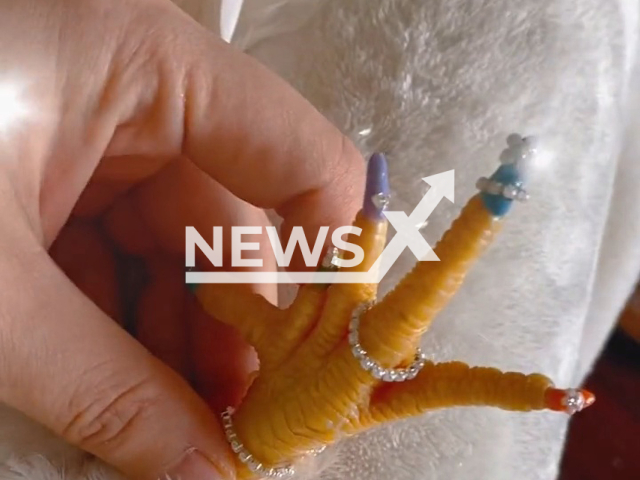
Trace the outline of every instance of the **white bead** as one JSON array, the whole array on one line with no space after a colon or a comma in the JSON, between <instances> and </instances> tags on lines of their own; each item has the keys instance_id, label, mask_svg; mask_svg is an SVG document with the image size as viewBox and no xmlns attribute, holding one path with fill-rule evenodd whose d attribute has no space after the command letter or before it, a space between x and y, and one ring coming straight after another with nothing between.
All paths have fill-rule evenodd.
<instances>
[{"instance_id":1,"label":"white bead","mask_svg":"<svg viewBox=\"0 0 640 480\"><path fill-rule=\"evenodd\" d=\"M387 382L395 382L396 376L396 372L392 370L388 370L384 372L383 376L383 380Z\"/></svg>"},{"instance_id":2,"label":"white bead","mask_svg":"<svg viewBox=\"0 0 640 480\"><path fill-rule=\"evenodd\" d=\"M247 462L248 469L249 468L253 473L257 473L263 470L262 464L258 462L253 459L252 459Z\"/></svg>"},{"instance_id":3,"label":"white bead","mask_svg":"<svg viewBox=\"0 0 640 480\"><path fill-rule=\"evenodd\" d=\"M510 185L506 185L503 190L502 194L505 198L510 199L515 199L517 196L518 192L518 188L514 186Z\"/></svg>"},{"instance_id":4,"label":"white bead","mask_svg":"<svg viewBox=\"0 0 640 480\"><path fill-rule=\"evenodd\" d=\"M354 356L358 359L364 357L365 353L361 346L358 344L357 344L352 347L352 352Z\"/></svg>"},{"instance_id":5,"label":"white bead","mask_svg":"<svg viewBox=\"0 0 640 480\"><path fill-rule=\"evenodd\" d=\"M360 360L360 363L363 369L367 371L369 371L374 365L373 361L368 358L365 357Z\"/></svg>"},{"instance_id":6,"label":"white bead","mask_svg":"<svg viewBox=\"0 0 640 480\"><path fill-rule=\"evenodd\" d=\"M565 394L565 396L562 403L567 407L567 411L569 414L573 414L583 409L585 405L585 401L584 397L580 391L575 389L568 389Z\"/></svg>"},{"instance_id":7,"label":"white bead","mask_svg":"<svg viewBox=\"0 0 640 480\"><path fill-rule=\"evenodd\" d=\"M502 164L512 164L516 162L518 158L517 152L515 152L511 149L505 149L501 154L499 159Z\"/></svg>"},{"instance_id":8,"label":"white bead","mask_svg":"<svg viewBox=\"0 0 640 480\"><path fill-rule=\"evenodd\" d=\"M507 145L510 147L520 146L523 142L523 138L520 134L513 133L508 136L506 142L507 140Z\"/></svg>"}]
</instances>

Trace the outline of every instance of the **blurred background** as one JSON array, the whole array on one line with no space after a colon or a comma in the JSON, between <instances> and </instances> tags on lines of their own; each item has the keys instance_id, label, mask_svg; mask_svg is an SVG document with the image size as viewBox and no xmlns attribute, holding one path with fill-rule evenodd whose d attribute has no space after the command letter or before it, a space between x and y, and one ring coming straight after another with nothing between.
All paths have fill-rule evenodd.
<instances>
[{"instance_id":1,"label":"blurred background","mask_svg":"<svg viewBox=\"0 0 640 480\"><path fill-rule=\"evenodd\" d=\"M586 388L595 393L597 400L593 407L586 410L572 419L562 464L560 480L640 480L640 282L620 317L618 328L614 331L587 382Z\"/></svg>"}]
</instances>

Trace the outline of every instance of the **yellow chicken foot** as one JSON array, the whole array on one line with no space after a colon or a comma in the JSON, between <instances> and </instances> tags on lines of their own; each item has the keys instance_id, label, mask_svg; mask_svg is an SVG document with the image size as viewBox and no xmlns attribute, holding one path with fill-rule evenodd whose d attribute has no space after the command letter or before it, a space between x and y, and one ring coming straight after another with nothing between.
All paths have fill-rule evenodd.
<instances>
[{"instance_id":1,"label":"yellow chicken foot","mask_svg":"<svg viewBox=\"0 0 640 480\"><path fill-rule=\"evenodd\" d=\"M304 458L347 436L356 434L384 423L421 414L429 410L465 406L486 406L516 411L549 410L572 414L594 403L594 396L585 390L556 388L550 379L540 374L527 375L484 367L472 367L460 362L430 363L418 348L420 340L437 314L447 305L480 255L488 248L514 201L527 199L524 187L524 165L536 149L532 140L513 135L507 139L508 147L501 155L502 164L491 177L478 182L479 194L471 198L434 250L440 261L421 261L380 303L375 303L376 283L317 285L302 285L292 306L282 311L238 285L200 285L196 290L197 298L212 317L237 328L256 349L260 358L260 371L237 410L224 412L221 418L230 446L237 455L238 479L287 478L295 474L296 465ZM339 264L347 257L335 254L325 266L343 272L367 272L381 254L386 244L387 221L384 212L388 198L386 161L382 155L374 155L369 162L364 206L354 222L361 234L351 236L349 242L364 249L364 261L358 265L340 268L331 267L330 263Z\"/></svg>"}]
</instances>

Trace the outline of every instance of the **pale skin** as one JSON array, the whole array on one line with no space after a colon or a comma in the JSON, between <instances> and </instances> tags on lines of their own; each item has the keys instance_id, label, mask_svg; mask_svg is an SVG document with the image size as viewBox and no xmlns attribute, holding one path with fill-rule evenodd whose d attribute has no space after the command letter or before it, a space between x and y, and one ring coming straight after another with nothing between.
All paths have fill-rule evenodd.
<instances>
[{"instance_id":1,"label":"pale skin","mask_svg":"<svg viewBox=\"0 0 640 480\"><path fill-rule=\"evenodd\" d=\"M23 113L0 132L0 398L81 448L105 460L130 478L155 479L168 472L184 479L235 478L234 460L221 431L217 415L221 407L238 402L256 365L255 353L232 329L211 321L184 285L184 226L193 225L205 236L214 225L269 225L263 209L275 209L284 219L284 236L293 225L305 226L312 239L318 227L349 225L360 207L365 164L355 147L290 87L259 64L210 35L166 0L0 0L0 86L20 86ZM121 270L134 256L144 264L149 280L125 307ZM132 337L119 324L134 319L137 338ZM275 303L275 291L263 286L253 289ZM274 264L265 249L265 270Z\"/></svg>"}]
</instances>

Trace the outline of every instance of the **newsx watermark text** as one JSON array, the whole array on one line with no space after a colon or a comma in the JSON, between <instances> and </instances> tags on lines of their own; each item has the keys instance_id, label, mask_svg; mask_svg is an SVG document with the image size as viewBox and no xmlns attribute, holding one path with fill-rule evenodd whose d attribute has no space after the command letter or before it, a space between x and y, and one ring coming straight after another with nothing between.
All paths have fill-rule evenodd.
<instances>
[{"instance_id":1,"label":"newsx watermark text","mask_svg":"<svg viewBox=\"0 0 640 480\"><path fill-rule=\"evenodd\" d=\"M378 283L382 280L405 249L409 248L418 261L439 261L438 257L422 235L419 230L443 198L454 201L454 169L421 179L431 187L409 215L402 211L383 211L384 215L396 232L369 270L363 272L343 271L258 271L210 272L186 271L186 283L201 283L299 284L320 283ZM259 243L255 241L255 235L267 235L278 266L284 268L289 266L295 249L299 247L307 267L317 267L321 262L328 234L329 227L321 227L313 244L309 244L301 227L294 227L286 246L282 246L276 227L244 226L233 226L231 230L231 267L263 267L261 258L243 258L242 252L259 249ZM208 241L193 227L187 226L186 231L186 268L191 269L195 268L196 246L215 267L221 267L223 256L223 227L214 226L212 238ZM333 260L337 267L350 268L359 265L364 259L365 253L361 247L346 240L349 234L360 235L361 229L351 225L336 228L331 235L331 243L340 250L352 253L354 258ZM254 236L254 241L247 240L249 236Z\"/></svg>"}]
</instances>

